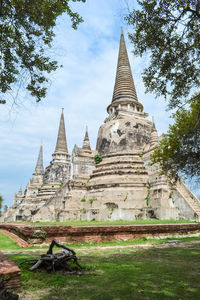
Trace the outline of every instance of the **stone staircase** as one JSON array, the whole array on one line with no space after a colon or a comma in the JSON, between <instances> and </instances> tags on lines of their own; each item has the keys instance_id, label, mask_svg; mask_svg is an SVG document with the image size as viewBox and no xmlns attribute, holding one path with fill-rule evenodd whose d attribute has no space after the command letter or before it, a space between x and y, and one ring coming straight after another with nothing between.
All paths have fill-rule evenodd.
<instances>
[{"instance_id":1,"label":"stone staircase","mask_svg":"<svg viewBox=\"0 0 200 300\"><path fill-rule=\"evenodd\" d=\"M181 182L177 182L176 186L177 190L180 194L185 200L188 204L193 210L196 214L197 215L196 220L196 221L200 221L200 202L196 196L192 193L183 181L182 179Z\"/></svg>"},{"instance_id":2,"label":"stone staircase","mask_svg":"<svg viewBox=\"0 0 200 300\"><path fill-rule=\"evenodd\" d=\"M62 185L59 183L44 183L40 189L37 196L37 199L45 201L48 200L53 197L58 190L59 190Z\"/></svg>"}]
</instances>

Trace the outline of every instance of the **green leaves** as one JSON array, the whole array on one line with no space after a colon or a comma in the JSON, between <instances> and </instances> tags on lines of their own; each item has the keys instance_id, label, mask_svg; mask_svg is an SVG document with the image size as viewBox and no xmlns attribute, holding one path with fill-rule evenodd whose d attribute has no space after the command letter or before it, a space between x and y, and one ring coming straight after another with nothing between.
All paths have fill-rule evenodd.
<instances>
[{"instance_id":1,"label":"green leaves","mask_svg":"<svg viewBox=\"0 0 200 300\"><path fill-rule=\"evenodd\" d=\"M100 154L96 154L94 157L95 163L98 164L102 161L102 156Z\"/></svg>"},{"instance_id":2,"label":"green leaves","mask_svg":"<svg viewBox=\"0 0 200 300\"><path fill-rule=\"evenodd\" d=\"M56 24L57 17L65 13L67 13L71 20L73 29L77 29L78 24L83 21L79 14L72 11L69 5L69 0L37 0L33 1L25 0L2 0L0 3L0 70L0 103L5 103L7 93L14 88L15 84L21 85L29 91L31 95L35 98L37 102L46 96L48 78L47 75L58 68L57 62L45 55L46 49L51 46L54 36L53 30ZM73 0L73 2L85 2L85 0ZM24 77L26 77L26 84L23 86Z\"/></svg>"},{"instance_id":3,"label":"green leaves","mask_svg":"<svg viewBox=\"0 0 200 300\"><path fill-rule=\"evenodd\" d=\"M160 142L158 148L154 152L151 157L152 164L158 164L162 174L166 174L172 179L178 179L178 172L190 176L200 176L200 93L197 93L190 102L190 106L186 109L187 108L182 108L172 115L175 121L174 124L170 126L168 131Z\"/></svg>"},{"instance_id":4,"label":"green leaves","mask_svg":"<svg viewBox=\"0 0 200 300\"><path fill-rule=\"evenodd\" d=\"M185 98L189 96L194 89L199 91L200 85L200 6L199 1L193 0L136 0L140 6L139 10L134 9L126 18L129 25L132 25L133 31L129 36L134 45L134 53L141 56L145 53L149 53L150 63L143 73L143 80L146 88L146 92L154 92L156 96L163 96L169 100L168 108L178 108L177 112L172 115L175 121L163 138L152 156L152 164L158 164L162 174L168 174L168 177L177 179L179 173L191 176L200 175L200 94L198 94L190 100L185 103ZM181 104L186 105L186 109Z\"/></svg>"},{"instance_id":5,"label":"green leaves","mask_svg":"<svg viewBox=\"0 0 200 300\"><path fill-rule=\"evenodd\" d=\"M133 31L129 36L134 45L134 53L137 55L142 55L146 52L150 54L150 65L144 70L143 77L144 82L147 92L153 92L158 96L163 96L169 99L169 108L173 108L180 104L182 100L189 95L192 88L199 88L200 84L200 18L198 1L194 0L179 1L171 0L161 0L157 1L153 0L138 0L141 9L130 12L126 19L128 24L132 25Z\"/></svg>"}]
</instances>

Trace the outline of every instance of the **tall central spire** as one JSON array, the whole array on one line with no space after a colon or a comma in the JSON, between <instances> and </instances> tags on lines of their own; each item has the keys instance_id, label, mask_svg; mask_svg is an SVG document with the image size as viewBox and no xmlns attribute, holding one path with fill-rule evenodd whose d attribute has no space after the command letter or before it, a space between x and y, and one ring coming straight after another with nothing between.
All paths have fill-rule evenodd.
<instances>
[{"instance_id":1,"label":"tall central spire","mask_svg":"<svg viewBox=\"0 0 200 300\"><path fill-rule=\"evenodd\" d=\"M65 126L64 119L63 109L64 110L62 107L62 111L60 121L57 140L55 151L54 153L65 152L63 153L68 153L67 143L66 140Z\"/></svg>"},{"instance_id":2,"label":"tall central spire","mask_svg":"<svg viewBox=\"0 0 200 300\"><path fill-rule=\"evenodd\" d=\"M119 46L118 62L116 76L114 90L113 94L112 103L115 102L120 102L124 100L130 100L139 102L138 101L136 91L133 79L131 70L128 56L124 38L123 29L121 31L120 48Z\"/></svg>"}]
</instances>

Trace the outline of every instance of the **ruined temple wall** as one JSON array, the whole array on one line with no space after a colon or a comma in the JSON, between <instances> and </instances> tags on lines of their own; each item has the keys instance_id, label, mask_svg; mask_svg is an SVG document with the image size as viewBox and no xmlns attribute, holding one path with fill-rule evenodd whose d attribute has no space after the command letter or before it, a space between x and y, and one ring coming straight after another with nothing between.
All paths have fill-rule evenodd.
<instances>
[{"instance_id":1,"label":"ruined temple wall","mask_svg":"<svg viewBox=\"0 0 200 300\"><path fill-rule=\"evenodd\" d=\"M71 163L69 160L67 163L57 162L52 161L50 165L47 168L46 166L44 177L44 182L51 183L57 182L62 183L63 183L70 179L71 169Z\"/></svg>"},{"instance_id":2,"label":"ruined temple wall","mask_svg":"<svg viewBox=\"0 0 200 300\"><path fill-rule=\"evenodd\" d=\"M73 175L72 173L73 178L75 178L82 177L87 179L88 180L94 169L95 168L94 157L80 156L75 156L72 163L73 167Z\"/></svg>"},{"instance_id":3,"label":"ruined temple wall","mask_svg":"<svg viewBox=\"0 0 200 300\"><path fill-rule=\"evenodd\" d=\"M144 163L149 175L149 179L148 180L150 189L149 190L149 205L154 209L155 215L158 219L187 219L199 221L200 217L199 213L200 211L200 202L190 191L182 180L176 184L172 184L167 177L159 174L159 168L156 166L150 166L150 156L155 148L154 148L144 154L143 157Z\"/></svg>"}]
</instances>

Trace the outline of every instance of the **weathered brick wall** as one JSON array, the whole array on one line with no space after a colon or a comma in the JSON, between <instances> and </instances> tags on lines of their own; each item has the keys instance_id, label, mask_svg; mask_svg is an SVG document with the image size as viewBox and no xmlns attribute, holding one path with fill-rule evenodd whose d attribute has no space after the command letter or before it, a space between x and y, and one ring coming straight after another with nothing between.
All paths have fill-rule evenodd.
<instances>
[{"instance_id":1,"label":"weathered brick wall","mask_svg":"<svg viewBox=\"0 0 200 300\"><path fill-rule=\"evenodd\" d=\"M80 227L64 226L34 226L14 224L0 224L0 228L5 229L16 234L31 244L35 244L44 242L48 242L55 238L60 241L67 242L82 242L103 241L124 240L128 240L133 239L144 236L155 236L175 234L185 234L194 233L195 231L200 233L200 223L192 223L190 224L169 224L137 225L104 226L84 226Z\"/></svg>"},{"instance_id":2,"label":"weathered brick wall","mask_svg":"<svg viewBox=\"0 0 200 300\"><path fill-rule=\"evenodd\" d=\"M34 227L30 226L23 225L19 224L0 223L0 228L3 229L7 230L17 235L21 238L26 241L28 241L31 236L34 232L35 231Z\"/></svg>"},{"instance_id":3,"label":"weathered brick wall","mask_svg":"<svg viewBox=\"0 0 200 300\"><path fill-rule=\"evenodd\" d=\"M20 287L20 270L14 262L10 260L0 251L0 277L2 278L6 288L10 289L15 289Z\"/></svg>"},{"instance_id":4,"label":"weathered brick wall","mask_svg":"<svg viewBox=\"0 0 200 300\"><path fill-rule=\"evenodd\" d=\"M16 234L31 244L39 244L44 242L48 242L55 238L59 241L66 242L86 242L103 241L126 240L131 240L139 237L148 236L158 236L178 234L190 234L196 232L200 234L200 223L180 224L164 224L142 225L131 225L109 226L84 226L80 227L64 226L31 226L25 225L5 224L1 223L0 228L5 229Z\"/></svg>"},{"instance_id":5,"label":"weathered brick wall","mask_svg":"<svg viewBox=\"0 0 200 300\"><path fill-rule=\"evenodd\" d=\"M191 233L197 231L200 233L200 224L168 224L164 225L136 225L114 226L93 226L75 227L53 226L55 227L47 226L43 227L46 233L46 240L49 241L56 237L59 241L68 242L87 242L102 241L125 240L131 240L139 237L148 236L156 236L174 234L184 234Z\"/></svg>"}]
</instances>

